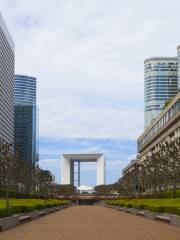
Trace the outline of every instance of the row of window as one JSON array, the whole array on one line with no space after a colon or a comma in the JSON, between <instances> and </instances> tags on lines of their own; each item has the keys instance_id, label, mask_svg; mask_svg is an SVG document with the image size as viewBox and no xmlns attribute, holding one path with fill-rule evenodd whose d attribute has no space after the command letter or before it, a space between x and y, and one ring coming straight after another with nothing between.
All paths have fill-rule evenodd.
<instances>
[{"instance_id":1,"label":"row of window","mask_svg":"<svg viewBox=\"0 0 180 240\"><path fill-rule=\"evenodd\" d=\"M178 91L178 87L174 86L169 86L171 87L166 86L162 87L162 86L157 87L159 86L153 87L149 87L145 86L144 88L145 92L157 92L162 91L163 92L167 92L171 91L177 93Z\"/></svg>"},{"instance_id":2,"label":"row of window","mask_svg":"<svg viewBox=\"0 0 180 240\"><path fill-rule=\"evenodd\" d=\"M1 111L0 118L0 137L4 139L9 142L13 142L14 124L14 117L13 119L14 111L13 93L14 85L14 54L8 41L1 28L0 26L0 85L1 89L0 102L0 107Z\"/></svg>"},{"instance_id":3,"label":"row of window","mask_svg":"<svg viewBox=\"0 0 180 240\"><path fill-rule=\"evenodd\" d=\"M177 71L171 71L173 70L165 71L160 70L156 71L145 71L145 76L148 77L158 77L169 76L176 77L177 75Z\"/></svg>"},{"instance_id":4,"label":"row of window","mask_svg":"<svg viewBox=\"0 0 180 240\"><path fill-rule=\"evenodd\" d=\"M145 112L153 111L157 110L155 111L161 111L163 109L161 108L148 108L150 109L146 109Z\"/></svg>"},{"instance_id":5,"label":"row of window","mask_svg":"<svg viewBox=\"0 0 180 240\"><path fill-rule=\"evenodd\" d=\"M156 78L145 78L144 85L145 83L145 86L151 85L155 86L153 85L161 85L159 86L163 85L167 86L172 85L178 86L176 85L178 84L177 77L173 79L169 77L160 79L161 78L154 77Z\"/></svg>"},{"instance_id":6,"label":"row of window","mask_svg":"<svg viewBox=\"0 0 180 240\"><path fill-rule=\"evenodd\" d=\"M165 113L163 117L158 121L154 127L150 129L146 135L138 142L138 148L142 147L145 144L150 140L152 139L155 134L157 134L157 132L159 132L162 127L169 121L170 121L175 114L180 111L180 98L169 110L169 111Z\"/></svg>"},{"instance_id":7,"label":"row of window","mask_svg":"<svg viewBox=\"0 0 180 240\"><path fill-rule=\"evenodd\" d=\"M165 100L171 97L173 97L177 94L175 92L171 92L163 93L165 92L161 93L158 93L154 94L153 92L145 95L145 100L149 99L150 97L152 100L156 100L154 99L159 100L157 99L162 100L163 97Z\"/></svg>"}]
</instances>

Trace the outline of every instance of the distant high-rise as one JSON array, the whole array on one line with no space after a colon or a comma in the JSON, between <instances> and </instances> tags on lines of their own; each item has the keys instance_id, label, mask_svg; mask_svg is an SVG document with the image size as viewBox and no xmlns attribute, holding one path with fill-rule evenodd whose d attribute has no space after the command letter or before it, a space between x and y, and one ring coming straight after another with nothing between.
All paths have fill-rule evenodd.
<instances>
[{"instance_id":1,"label":"distant high-rise","mask_svg":"<svg viewBox=\"0 0 180 240\"><path fill-rule=\"evenodd\" d=\"M14 141L15 145L15 149L20 153L22 159L28 161L33 162L31 163L36 164L38 160L38 156L37 133L37 116L36 93L36 78L34 77L23 75L15 75L15 103L14 110L15 122L14 120L15 126L15 137Z\"/></svg>"},{"instance_id":2,"label":"distant high-rise","mask_svg":"<svg viewBox=\"0 0 180 240\"><path fill-rule=\"evenodd\" d=\"M156 57L154 58L150 58L145 60L144 65L144 71L145 79L144 77L145 84L144 82L145 94L144 98L145 104L145 127L149 127L147 126L156 118L163 108L166 101L177 94L178 88L178 76L177 78L178 65L177 58L173 57Z\"/></svg>"},{"instance_id":3,"label":"distant high-rise","mask_svg":"<svg viewBox=\"0 0 180 240\"><path fill-rule=\"evenodd\" d=\"M9 143L13 143L14 139L14 54L15 48L14 43L1 14L0 12L0 139L2 139Z\"/></svg>"}]
</instances>

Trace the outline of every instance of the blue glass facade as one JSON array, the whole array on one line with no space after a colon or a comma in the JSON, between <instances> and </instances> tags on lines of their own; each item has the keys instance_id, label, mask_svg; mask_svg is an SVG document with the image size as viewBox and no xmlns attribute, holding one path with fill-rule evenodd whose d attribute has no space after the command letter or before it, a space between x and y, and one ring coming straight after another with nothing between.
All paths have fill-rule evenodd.
<instances>
[{"instance_id":1,"label":"blue glass facade","mask_svg":"<svg viewBox=\"0 0 180 240\"><path fill-rule=\"evenodd\" d=\"M144 83L145 100L144 98L145 106L145 127L149 126L150 123L156 118L163 108L165 103L169 98L173 97L177 94L178 88L177 71L178 65L177 58L151 58L146 60L145 60L144 64L145 80L144 78L145 84Z\"/></svg>"},{"instance_id":2,"label":"blue glass facade","mask_svg":"<svg viewBox=\"0 0 180 240\"><path fill-rule=\"evenodd\" d=\"M37 130L37 116L36 93L36 78L28 76L20 75L15 75L15 98L14 117L15 133L14 131L15 138L14 142L15 144L15 148L20 154L23 160L30 161L35 165L39 159L38 155Z\"/></svg>"}]
</instances>

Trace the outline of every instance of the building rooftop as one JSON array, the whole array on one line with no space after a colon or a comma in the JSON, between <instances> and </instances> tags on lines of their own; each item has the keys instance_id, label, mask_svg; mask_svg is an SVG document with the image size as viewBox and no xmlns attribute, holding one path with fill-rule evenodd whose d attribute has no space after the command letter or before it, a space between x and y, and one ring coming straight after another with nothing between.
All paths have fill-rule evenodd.
<instances>
[{"instance_id":1,"label":"building rooftop","mask_svg":"<svg viewBox=\"0 0 180 240\"><path fill-rule=\"evenodd\" d=\"M177 57L151 57L146 59L145 58L144 63L154 61L177 61Z\"/></svg>"},{"instance_id":2,"label":"building rooftop","mask_svg":"<svg viewBox=\"0 0 180 240\"><path fill-rule=\"evenodd\" d=\"M15 77L20 77L31 78L36 79L36 77L30 75L22 74L15 74Z\"/></svg>"},{"instance_id":3,"label":"building rooftop","mask_svg":"<svg viewBox=\"0 0 180 240\"><path fill-rule=\"evenodd\" d=\"M100 156L104 156L104 154L100 153L65 153L67 154L63 154L62 156L68 159L75 160L87 161L91 160L94 161L92 160L96 161L96 159L102 157Z\"/></svg>"},{"instance_id":4,"label":"building rooftop","mask_svg":"<svg viewBox=\"0 0 180 240\"><path fill-rule=\"evenodd\" d=\"M126 167L122 169L122 173L125 174L125 172L133 166L137 161L137 159L135 159L131 160L131 161Z\"/></svg>"}]
</instances>

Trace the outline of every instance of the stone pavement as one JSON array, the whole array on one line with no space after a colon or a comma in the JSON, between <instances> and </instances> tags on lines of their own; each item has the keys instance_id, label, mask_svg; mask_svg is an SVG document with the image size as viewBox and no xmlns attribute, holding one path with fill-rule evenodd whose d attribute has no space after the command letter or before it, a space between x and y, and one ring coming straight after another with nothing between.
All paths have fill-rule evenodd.
<instances>
[{"instance_id":1,"label":"stone pavement","mask_svg":"<svg viewBox=\"0 0 180 240\"><path fill-rule=\"evenodd\" d=\"M25 224L23 224L15 228L0 233L0 240L180 240L180 229L170 225L163 223L150 220L140 217L99 206L75 206L46 216Z\"/></svg>"}]
</instances>

